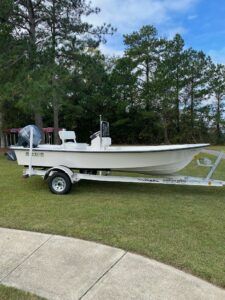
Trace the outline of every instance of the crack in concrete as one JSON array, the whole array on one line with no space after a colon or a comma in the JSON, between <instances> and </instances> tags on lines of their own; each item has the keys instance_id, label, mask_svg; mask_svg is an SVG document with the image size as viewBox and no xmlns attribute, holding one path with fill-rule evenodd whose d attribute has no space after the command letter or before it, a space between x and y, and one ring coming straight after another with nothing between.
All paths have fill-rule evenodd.
<instances>
[{"instance_id":1,"label":"crack in concrete","mask_svg":"<svg viewBox=\"0 0 225 300\"><path fill-rule=\"evenodd\" d=\"M82 300L98 283L104 276L110 272L110 270L111 270L123 259L128 252L127 251L121 255L122 256L118 258L104 273L89 287L83 295L78 298L78 300Z\"/></svg>"},{"instance_id":2,"label":"crack in concrete","mask_svg":"<svg viewBox=\"0 0 225 300\"><path fill-rule=\"evenodd\" d=\"M17 269L33 255L42 247L54 236L52 235L50 235L48 239L42 243L41 244L40 246L39 246L34 250L27 256L15 267L6 274L6 275L1 278L0 279L0 283L1 283L7 278Z\"/></svg>"}]
</instances>

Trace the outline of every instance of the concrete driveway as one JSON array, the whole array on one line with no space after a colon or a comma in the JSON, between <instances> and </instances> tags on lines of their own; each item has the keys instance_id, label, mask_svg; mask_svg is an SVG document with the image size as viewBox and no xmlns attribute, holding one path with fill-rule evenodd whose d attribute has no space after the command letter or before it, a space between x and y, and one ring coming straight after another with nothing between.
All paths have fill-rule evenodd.
<instances>
[{"instance_id":1,"label":"concrete driveway","mask_svg":"<svg viewBox=\"0 0 225 300\"><path fill-rule=\"evenodd\" d=\"M92 242L52 235L0 228L0 284L11 286L39 295L48 299L72 300L81 299L100 299L104 300L117 299L125 300L134 299L163 300L167 299L214 300L225 300L225 290L216 287L200 279L185 273L174 268L144 257L123 251L119 249L106 246Z\"/></svg>"}]
</instances>

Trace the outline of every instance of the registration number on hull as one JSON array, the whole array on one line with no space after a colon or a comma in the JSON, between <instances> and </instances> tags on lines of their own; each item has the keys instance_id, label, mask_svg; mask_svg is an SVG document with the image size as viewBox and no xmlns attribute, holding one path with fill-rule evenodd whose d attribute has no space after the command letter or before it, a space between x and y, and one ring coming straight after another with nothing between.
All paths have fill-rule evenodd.
<instances>
[{"instance_id":1,"label":"registration number on hull","mask_svg":"<svg viewBox=\"0 0 225 300\"><path fill-rule=\"evenodd\" d=\"M44 157L44 153L42 152L32 152L32 157ZM25 154L25 156L29 156L29 152L28 150Z\"/></svg>"}]
</instances>

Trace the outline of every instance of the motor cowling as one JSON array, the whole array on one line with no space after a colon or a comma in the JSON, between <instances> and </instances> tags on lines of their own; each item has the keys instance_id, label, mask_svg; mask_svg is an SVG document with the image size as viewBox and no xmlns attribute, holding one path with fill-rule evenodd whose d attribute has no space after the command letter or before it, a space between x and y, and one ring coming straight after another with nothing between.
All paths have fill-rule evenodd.
<instances>
[{"instance_id":1,"label":"motor cowling","mask_svg":"<svg viewBox=\"0 0 225 300\"><path fill-rule=\"evenodd\" d=\"M43 139L44 136L42 130L38 127L35 125L27 125L27 126L21 129L18 136L18 143L17 145L25 147L29 147L30 145L31 130L33 129L33 145L31 145L35 148L40 144Z\"/></svg>"}]
</instances>

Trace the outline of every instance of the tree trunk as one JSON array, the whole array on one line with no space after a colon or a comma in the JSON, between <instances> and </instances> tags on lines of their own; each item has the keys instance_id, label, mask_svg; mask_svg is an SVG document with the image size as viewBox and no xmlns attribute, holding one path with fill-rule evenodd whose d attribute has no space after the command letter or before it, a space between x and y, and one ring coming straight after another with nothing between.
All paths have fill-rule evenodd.
<instances>
[{"instance_id":1,"label":"tree trunk","mask_svg":"<svg viewBox=\"0 0 225 300\"><path fill-rule=\"evenodd\" d=\"M59 122L59 117L58 119L59 111L57 103L56 105L55 103L53 108L54 120L54 140L55 144L59 144L60 143L59 134L58 136Z\"/></svg>"},{"instance_id":2,"label":"tree trunk","mask_svg":"<svg viewBox=\"0 0 225 300\"><path fill-rule=\"evenodd\" d=\"M147 101L146 106L146 110L149 111L150 109L149 96L148 98L149 94L149 87L150 77L149 79L150 71L149 60L150 59L146 58L146 89L147 87L146 95L148 100Z\"/></svg>"},{"instance_id":3,"label":"tree trunk","mask_svg":"<svg viewBox=\"0 0 225 300\"><path fill-rule=\"evenodd\" d=\"M191 87L191 105L190 109L191 117L191 125L192 133L193 135L194 127L194 91L193 86L193 82L192 80Z\"/></svg>"},{"instance_id":4,"label":"tree trunk","mask_svg":"<svg viewBox=\"0 0 225 300\"><path fill-rule=\"evenodd\" d=\"M167 122L165 117L162 117L163 130L164 136L164 143L166 144L170 144L170 142L168 136L168 129Z\"/></svg>"},{"instance_id":5,"label":"tree trunk","mask_svg":"<svg viewBox=\"0 0 225 300\"><path fill-rule=\"evenodd\" d=\"M31 70L36 68L36 51L37 53L36 44L36 19L35 10L33 4L34 3L30 0L27 0L27 7L28 13L29 25L30 31L29 29L30 43L30 48L29 50ZM35 111L35 109L40 110L40 105L38 102L37 105L34 109L33 113L34 113L35 124L39 127L42 128L43 126L43 122L42 115L39 113Z\"/></svg>"},{"instance_id":6,"label":"tree trunk","mask_svg":"<svg viewBox=\"0 0 225 300\"><path fill-rule=\"evenodd\" d=\"M150 71L149 62L147 58L146 60L146 82L148 87L149 83L149 75Z\"/></svg>"},{"instance_id":7,"label":"tree trunk","mask_svg":"<svg viewBox=\"0 0 225 300\"><path fill-rule=\"evenodd\" d=\"M221 114L220 107L221 99L219 95L216 96L217 100L217 106L216 121L217 137L217 142L220 143L221 137L220 124L220 120Z\"/></svg>"},{"instance_id":8,"label":"tree trunk","mask_svg":"<svg viewBox=\"0 0 225 300\"><path fill-rule=\"evenodd\" d=\"M34 112L35 125L39 127L39 128L43 128L43 120L41 114L37 112Z\"/></svg>"},{"instance_id":9,"label":"tree trunk","mask_svg":"<svg viewBox=\"0 0 225 300\"><path fill-rule=\"evenodd\" d=\"M56 84L56 79L55 74L53 74L52 81L52 95L53 107L53 111L54 129L54 142L55 144L59 144L60 143L59 134L58 136L59 122L59 105L57 95Z\"/></svg>"},{"instance_id":10,"label":"tree trunk","mask_svg":"<svg viewBox=\"0 0 225 300\"><path fill-rule=\"evenodd\" d=\"M58 136L59 122L59 103L57 93L57 88L56 75L53 71L52 82L52 91L53 109L54 129L54 141L57 145L58 144L60 143L59 134ZM52 49L53 53L52 54L52 58L53 66L55 65L56 61L56 1L54 0L52 2Z\"/></svg>"},{"instance_id":11,"label":"tree trunk","mask_svg":"<svg viewBox=\"0 0 225 300\"><path fill-rule=\"evenodd\" d=\"M3 115L1 111L0 114L0 148L5 148L5 143L3 131Z\"/></svg>"},{"instance_id":12,"label":"tree trunk","mask_svg":"<svg viewBox=\"0 0 225 300\"><path fill-rule=\"evenodd\" d=\"M176 125L177 133L180 133L180 112L179 105L180 107L179 94L179 84L178 69L177 71L176 86Z\"/></svg>"},{"instance_id":13,"label":"tree trunk","mask_svg":"<svg viewBox=\"0 0 225 300\"><path fill-rule=\"evenodd\" d=\"M31 47L30 51L31 57L31 61L34 61L34 55L36 52L36 21L34 9L33 4L31 0L27 0L27 4L28 14L29 22L30 32L29 30L30 38L30 43Z\"/></svg>"}]
</instances>

